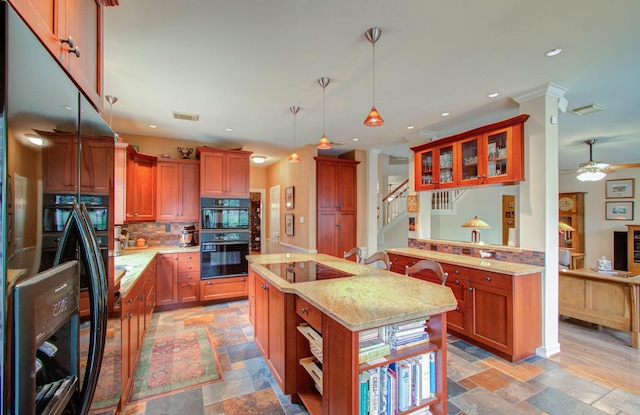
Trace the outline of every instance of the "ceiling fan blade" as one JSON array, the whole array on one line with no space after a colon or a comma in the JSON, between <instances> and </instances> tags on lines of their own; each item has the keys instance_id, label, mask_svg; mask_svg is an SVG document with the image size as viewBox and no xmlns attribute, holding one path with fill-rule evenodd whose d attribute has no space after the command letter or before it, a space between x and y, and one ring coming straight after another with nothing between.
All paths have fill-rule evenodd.
<instances>
[{"instance_id":1,"label":"ceiling fan blade","mask_svg":"<svg viewBox=\"0 0 640 415\"><path fill-rule=\"evenodd\" d=\"M630 168L640 168L640 163L626 163L628 164L623 164L611 165L606 168L606 170L612 170L610 171L616 170Z\"/></svg>"}]
</instances>

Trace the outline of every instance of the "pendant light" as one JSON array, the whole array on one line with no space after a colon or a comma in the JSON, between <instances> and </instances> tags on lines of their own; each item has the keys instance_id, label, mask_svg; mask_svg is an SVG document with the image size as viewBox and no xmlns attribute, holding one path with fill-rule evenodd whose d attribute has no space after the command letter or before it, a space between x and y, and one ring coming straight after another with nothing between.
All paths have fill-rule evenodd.
<instances>
[{"instance_id":1,"label":"pendant light","mask_svg":"<svg viewBox=\"0 0 640 415\"><path fill-rule=\"evenodd\" d=\"M380 38L382 32L380 28L374 27L369 29L365 32L365 36L372 45L373 53L372 66L373 70L372 71L373 75L372 79L373 101L372 99L373 104L372 108L364 122L365 126L375 127L384 125L384 121L381 116L378 112L375 106L375 45L376 41Z\"/></svg>"},{"instance_id":2,"label":"pendant light","mask_svg":"<svg viewBox=\"0 0 640 415\"><path fill-rule=\"evenodd\" d=\"M114 96L110 95L105 95L106 102L107 101L110 105L109 125L109 128L111 128L112 124L112 110L113 104L117 102L118 100L118 98Z\"/></svg>"},{"instance_id":3,"label":"pendant light","mask_svg":"<svg viewBox=\"0 0 640 415\"><path fill-rule=\"evenodd\" d=\"M292 152L289 158L288 162L291 163L298 163L301 161L300 158L295 151L295 146L296 128L295 119L296 115L299 111L300 108L297 106L292 106L289 108L293 115L293 136L294 152Z\"/></svg>"},{"instance_id":4,"label":"pendant light","mask_svg":"<svg viewBox=\"0 0 640 415\"><path fill-rule=\"evenodd\" d=\"M326 86L330 83L330 79L326 77L321 77L323 78L318 79L318 82L323 89L323 134L317 145L317 149L331 149L332 147L330 142L327 138L325 134L325 90Z\"/></svg>"}]
</instances>

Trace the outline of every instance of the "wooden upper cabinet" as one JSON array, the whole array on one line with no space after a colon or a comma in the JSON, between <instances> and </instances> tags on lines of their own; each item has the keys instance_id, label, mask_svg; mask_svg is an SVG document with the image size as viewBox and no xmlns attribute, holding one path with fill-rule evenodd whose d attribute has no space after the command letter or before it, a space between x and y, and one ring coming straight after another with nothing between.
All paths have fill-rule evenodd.
<instances>
[{"instance_id":1,"label":"wooden upper cabinet","mask_svg":"<svg viewBox=\"0 0 640 415\"><path fill-rule=\"evenodd\" d=\"M81 192L87 194L92 194L109 195L113 188L114 160L114 141L110 138L93 138L81 136L82 143L81 172Z\"/></svg>"},{"instance_id":2,"label":"wooden upper cabinet","mask_svg":"<svg viewBox=\"0 0 640 415\"><path fill-rule=\"evenodd\" d=\"M202 147L198 147L196 152L197 156L200 160L200 197L249 197L250 185L250 156L252 152L236 150L225 150Z\"/></svg>"},{"instance_id":3,"label":"wooden upper cabinet","mask_svg":"<svg viewBox=\"0 0 640 415\"><path fill-rule=\"evenodd\" d=\"M196 160L170 159L159 159L157 165L157 210L156 221L161 222L197 222L199 218L199 201L200 163Z\"/></svg>"},{"instance_id":4,"label":"wooden upper cabinet","mask_svg":"<svg viewBox=\"0 0 640 415\"><path fill-rule=\"evenodd\" d=\"M98 110L102 110L103 106L103 53L102 49L103 39L103 8L92 0L11 0L10 3L26 22L52 55L71 77ZM66 39L73 38L73 48L67 43L60 41ZM70 52L71 49L78 49L79 53Z\"/></svg>"},{"instance_id":5,"label":"wooden upper cabinet","mask_svg":"<svg viewBox=\"0 0 640 415\"><path fill-rule=\"evenodd\" d=\"M326 210L357 211L357 165L360 163L356 161L337 159L324 159L316 156L317 176L317 180L318 210Z\"/></svg>"},{"instance_id":6,"label":"wooden upper cabinet","mask_svg":"<svg viewBox=\"0 0 640 415\"><path fill-rule=\"evenodd\" d=\"M133 222L155 221L156 217L156 179L157 157L136 152L131 146L127 147L126 196L126 222Z\"/></svg>"},{"instance_id":7,"label":"wooden upper cabinet","mask_svg":"<svg viewBox=\"0 0 640 415\"><path fill-rule=\"evenodd\" d=\"M523 141L524 123L528 118L528 114L519 116L411 148L415 152L414 173L415 191L500 183L511 183L524 180L524 150Z\"/></svg>"},{"instance_id":8,"label":"wooden upper cabinet","mask_svg":"<svg viewBox=\"0 0 640 415\"><path fill-rule=\"evenodd\" d=\"M43 171L44 181L43 185L45 193L68 193L70 194L77 193L77 160L78 156L77 145L78 145L77 134L68 134L70 135L52 136L47 136L47 145L44 149L43 154Z\"/></svg>"}]
</instances>

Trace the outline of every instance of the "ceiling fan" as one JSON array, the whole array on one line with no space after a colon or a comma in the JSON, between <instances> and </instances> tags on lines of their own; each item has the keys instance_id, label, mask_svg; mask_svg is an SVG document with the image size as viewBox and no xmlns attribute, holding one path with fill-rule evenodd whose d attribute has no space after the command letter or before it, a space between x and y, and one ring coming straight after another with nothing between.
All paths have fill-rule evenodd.
<instances>
[{"instance_id":1,"label":"ceiling fan","mask_svg":"<svg viewBox=\"0 0 640 415\"><path fill-rule=\"evenodd\" d=\"M581 181L597 181L603 179L607 174L619 169L640 167L640 163L636 163L613 165L606 163L598 162L593 160L593 145L599 140L595 139L591 139L583 142L589 146L589 161L581 163L577 171L578 174L577 179Z\"/></svg>"}]
</instances>

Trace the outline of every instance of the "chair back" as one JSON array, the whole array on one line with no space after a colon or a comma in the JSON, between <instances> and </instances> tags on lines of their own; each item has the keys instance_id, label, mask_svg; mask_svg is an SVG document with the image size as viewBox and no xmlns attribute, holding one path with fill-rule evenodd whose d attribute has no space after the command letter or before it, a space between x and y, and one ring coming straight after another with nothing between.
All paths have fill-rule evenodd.
<instances>
[{"instance_id":1,"label":"chair back","mask_svg":"<svg viewBox=\"0 0 640 415\"><path fill-rule=\"evenodd\" d=\"M360 248L356 247L355 247L353 248L352 248L348 251L344 252L344 259L347 259L355 255L355 262L360 263L362 255L361 252Z\"/></svg>"},{"instance_id":2,"label":"chair back","mask_svg":"<svg viewBox=\"0 0 640 415\"><path fill-rule=\"evenodd\" d=\"M448 274L444 272L440 264L433 260L429 259L425 259L419 261L411 267L407 267L405 271L405 275L411 276L423 270L430 270L434 272L440 280L442 285L445 285Z\"/></svg>"},{"instance_id":3,"label":"chair back","mask_svg":"<svg viewBox=\"0 0 640 415\"><path fill-rule=\"evenodd\" d=\"M364 259L363 263L367 265L381 261L383 262L385 267L384 269L389 270L391 262L387 253L383 251L379 252L377 252L373 254L369 257L365 259Z\"/></svg>"},{"instance_id":4,"label":"chair back","mask_svg":"<svg viewBox=\"0 0 640 415\"><path fill-rule=\"evenodd\" d=\"M559 269L566 270L570 269L571 267L571 253L569 250L565 249L559 249Z\"/></svg>"}]
</instances>

